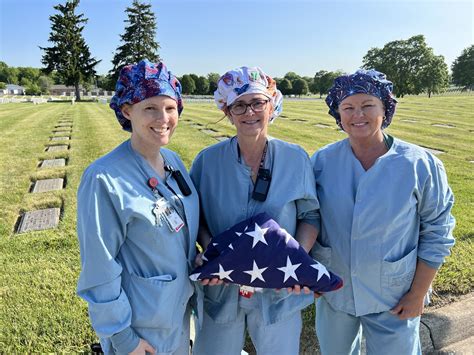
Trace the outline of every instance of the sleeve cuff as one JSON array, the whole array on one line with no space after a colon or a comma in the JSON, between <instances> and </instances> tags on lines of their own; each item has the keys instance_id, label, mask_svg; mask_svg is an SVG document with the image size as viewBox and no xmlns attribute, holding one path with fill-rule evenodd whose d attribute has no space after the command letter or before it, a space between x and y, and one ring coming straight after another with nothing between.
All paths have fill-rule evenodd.
<instances>
[{"instance_id":1,"label":"sleeve cuff","mask_svg":"<svg viewBox=\"0 0 474 355\"><path fill-rule=\"evenodd\" d=\"M118 333L114 334L110 339L115 350L119 353L123 353L127 354L131 352L138 346L140 339L136 334L131 327L127 327Z\"/></svg>"}]
</instances>

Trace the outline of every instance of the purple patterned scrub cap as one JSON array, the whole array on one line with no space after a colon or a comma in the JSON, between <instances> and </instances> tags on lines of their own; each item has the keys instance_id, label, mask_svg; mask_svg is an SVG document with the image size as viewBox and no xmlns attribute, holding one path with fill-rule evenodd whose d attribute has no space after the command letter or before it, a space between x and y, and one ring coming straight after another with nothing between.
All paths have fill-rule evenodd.
<instances>
[{"instance_id":1,"label":"purple patterned scrub cap","mask_svg":"<svg viewBox=\"0 0 474 355\"><path fill-rule=\"evenodd\" d=\"M176 101L178 106L178 114L180 115L183 110L183 104L181 94L181 85L177 79L166 67L163 62L153 63L145 59L136 64L124 66L121 71L116 86L116 92L111 101L110 106L115 112L117 118L124 130L131 132L132 128L129 120L123 116L121 109L122 105L126 103L132 105L148 98L160 95L164 95L168 96Z\"/></svg>"},{"instance_id":2,"label":"purple patterned scrub cap","mask_svg":"<svg viewBox=\"0 0 474 355\"><path fill-rule=\"evenodd\" d=\"M217 90L213 93L217 107L222 110L228 107L240 97L246 94L258 93L267 96L270 100L273 106L274 110L269 122L272 122L282 111L282 104L283 98L281 92L277 89L275 81L258 67L249 67L243 66L227 72L220 78L217 84Z\"/></svg>"},{"instance_id":3,"label":"purple patterned scrub cap","mask_svg":"<svg viewBox=\"0 0 474 355\"><path fill-rule=\"evenodd\" d=\"M340 116L338 109L341 102L346 98L355 94L362 93L374 96L378 98L383 102L385 109L385 116L382 124L382 128L386 128L390 125L393 116L395 112L396 100L392 93L393 89L393 85L391 81L387 80L385 74L372 69L368 70L359 69L355 73L347 75L340 76L334 80L334 84L329 91L325 101L329 108L329 114L335 117L337 123L342 129Z\"/></svg>"}]
</instances>

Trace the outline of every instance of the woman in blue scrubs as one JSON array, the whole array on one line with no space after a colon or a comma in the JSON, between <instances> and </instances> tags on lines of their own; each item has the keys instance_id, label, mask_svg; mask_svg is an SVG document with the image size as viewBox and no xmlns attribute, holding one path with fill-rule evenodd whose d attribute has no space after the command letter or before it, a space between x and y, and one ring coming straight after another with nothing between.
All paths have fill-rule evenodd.
<instances>
[{"instance_id":1,"label":"woman in blue scrubs","mask_svg":"<svg viewBox=\"0 0 474 355\"><path fill-rule=\"evenodd\" d=\"M180 83L166 68L164 64L142 60L138 64L126 66L122 70L110 105L123 129L132 133L131 137L111 152L92 163L84 172L78 192L77 225L82 268L78 284L78 295L88 302L91 323L100 340L103 351L107 354L189 354L190 299L195 291L187 275L194 265L199 215L198 195L181 160L176 153L163 147L169 143L183 109Z\"/></svg>"},{"instance_id":2,"label":"woman in blue scrubs","mask_svg":"<svg viewBox=\"0 0 474 355\"><path fill-rule=\"evenodd\" d=\"M283 228L296 238L308 253L316 240L317 210L319 205L316 197L313 173L308 155L301 147L268 136L268 125L281 113L282 96L273 79L257 67L241 67L230 71L221 77L214 95L217 106L222 110L236 129L236 136L207 148L200 152L193 163L190 174L200 195L202 221L198 240L205 249L212 238L239 222L265 211ZM221 281L214 279L204 281L204 312L202 328L197 332L193 353L199 355L240 355L244 342L245 330L247 329L258 354L298 354L301 328L301 310L313 302L313 294L305 287L302 293L298 285L293 290L251 289L231 284L223 286Z\"/></svg>"},{"instance_id":3,"label":"woman in blue scrubs","mask_svg":"<svg viewBox=\"0 0 474 355\"><path fill-rule=\"evenodd\" d=\"M392 83L386 79L384 74L373 70L360 70L355 73L337 78L326 99L330 113L349 137L322 148L313 155L312 160L320 206L320 233L312 255L344 279L344 288L327 294L317 300L316 317L316 331L323 354L359 354L362 333L366 336L367 354L420 354L419 325L427 293L438 269L449 254L454 241L452 234L454 219L451 213L454 197L448 184L445 170L440 160L422 148L393 137L383 131L391 123L396 103L392 93Z\"/></svg>"}]
</instances>

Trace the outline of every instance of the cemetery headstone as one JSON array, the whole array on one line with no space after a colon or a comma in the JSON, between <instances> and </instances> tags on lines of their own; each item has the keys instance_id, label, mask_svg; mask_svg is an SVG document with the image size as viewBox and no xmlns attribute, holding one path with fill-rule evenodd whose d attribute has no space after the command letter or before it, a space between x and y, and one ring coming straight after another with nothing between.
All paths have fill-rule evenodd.
<instances>
[{"instance_id":1,"label":"cemetery headstone","mask_svg":"<svg viewBox=\"0 0 474 355\"><path fill-rule=\"evenodd\" d=\"M35 210L37 211L26 212L22 217L19 225L17 231L18 233L22 233L32 231L36 231L48 229L53 228L57 226L59 222L60 212L60 208L47 208L49 209Z\"/></svg>"},{"instance_id":2,"label":"cemetery headstone","mask_svg":"<svg viewBox=\"0 0 474 355\"><path fill-rule=\"evenodd\" d=\"M35 183L32 193L38 193L51 191L60 190L63 188L64 183L64 179L62 178L54 178L56 179L51 179L37 180Z\"/></svg>"},{"instance_id":3,"label":"cemetery headstone","mask_svg":"<svg viewBox=\"0 0 474 355\"><path fill-rule=\"evenodd\" d=\"M62 158L60 159L50 159L42 161L40 168L47 168L58 167L62 167L66 165L66 160Z\"/></svg>"},{"instance_id":4,"label":"cemetery headstone","mask_svg":"<svg viewBox=\"0 0 474 355\"><path fill-rule=\"evenodd\" d=\"M52 152L63 151L68 150L69 146L67 145L51 145L53 146L49 146L46 150L48 152Z\"/></svg>"}]
</instances>

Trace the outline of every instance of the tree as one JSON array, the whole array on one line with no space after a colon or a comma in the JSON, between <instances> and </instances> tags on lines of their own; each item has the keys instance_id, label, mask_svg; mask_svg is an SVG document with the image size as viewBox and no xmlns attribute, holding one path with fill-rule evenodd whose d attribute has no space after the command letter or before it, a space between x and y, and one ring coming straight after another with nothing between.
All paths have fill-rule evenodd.
<instances>
[{"instance_id":1,"label":"tree","mask_svg":"<svg viewBox=\"0 0 474 355\"><path fill-rule=\"evenodd\" d=\"M313 81L313 89L312 87L314 93L319 93L321 99L323 94L327 94L327 93L333 84L334 80L339 76L342 75L342 71L330 72L323 70L319 70L315 75Z\"/></svg>"},{"instance_id":2,"label":"tree","mask_svg":"<svg viewBox=\"0 0 474 355\"><path fill-rule=\"evenodd\" d=\"M29 83L29 84L25 86L25 94L28 95L40 95L41 93L41 89L38 84L34 83ZM26 80L28 80L27 78Z\"/></svg>"},{"instance_id":3,"label":"tree","mask_svg":"<svg viewBox=\"0 0 474 355\"><path fill-rule=\"evenodd\" d=\"M192 94L195 92L196 88L195 82L194 81L190 74L184 74L180 81L182 86L182 90L184 94Z\"/></svg>"},{"instance_id":4,"label":"tree","mask_svg":"<svg viewBox=\"0 0 474 355\"><path fill-rule=\"evenodd\" d=\"M300 78L298 79L297 79L292 83L293 87L293 93L300 96L302 95L306 95L308 92L309 91L308 84L304 79Z\"/></svg>"},{"instance_id":5,"label":"tree","mask_svg":"<svg viewBox=\"0 0 474 355\"><path fill-rule=\"evenodd\" d=\"M112 75L108 74L109 75L99 75L97 78L96 84L98 88L108 91L114 91L115 89L116 82L113 78Z\"/></svg>"},{"instance_id":6,"label":"tree","mask_svg":"<svg viewBox=\"0 0 474 355\"><path fill-rule=\"evenodd\" d=\"M448 86L449 82L449 76L448 67L444 60L444 58L442 55L438 56L433 55L428 61L420 76L421 84L425 89L429 98L433 94L438 93L442 91Z\"/></svg>"},{"instance_id":7,"label":"tree","mask_svg":"<svg viewBox=\"0 0 474 355\"><path fill-rule=\"evenodd\" d=\"M278 85L277 85L279 90L281 91L283 95L288 95L292 94L293 90L293 87L291 81L285 78L284 78L279 81Z\"/></svg>"},{"instance_id":8,"label":"tree","mask_svg":"<svg viewBox=\"0 0 474 355\"><path fill-rule=\"evenodd\" d=\"M454 84L467 87L472 87L474 84L474 44L469 47L464 49L460 56L456 58L451 67L452 73L452 80Z\"/></svg>"},{"instance_id":9,"label":"tree","mask_svg":"<svg viewBox=\"0 0 474 355\"><path fill-rule=\"evenodd\" d=\"M205 95L208 93L209 87L209 82L207 78L203 76L199 76L195 82L196 90L195 88L195 93L201 95Z\"/></svg>"},{"instance_id":10,"label":"tree","mask_svg":"<svg viewBox=\"0 0 474 355\"><path fill-rule=\"evenodd\" d=\"M18 69L13 67L9 67L6 63L0 61L0 81L3 82L10 84L17 84L19 83L18 76Z\"/></svg>"},{"instance_id":11,"label":"tree","mask_svg":"<svg viewBox=\"0 0 474 355\"><path fill-rule=\"evenodd\" d=\"M294 72L289 72L285 74L284 79L288 79L289 81L293 83L295 80L301 78L299 75Z\"/></svg>"},{"instance_id":12,"label":"tree","mask_svg":"<svg viewBox=\"0 0 474 355\"><path fill-rule=\"evenodd\" d=\"M28 67L18 67L18 80L21 82L23 78L27 78L29 82L37 82L37 81L41 74L40 70L38 68Z\"/></svg>"},{"instance_id":13,"label":"tree","mask_svg":"<svg viewBox=\"0 0 474 355\"><path fill-rule=\"evenodd\" d=\"M49 90L53 82L53 81L50 77L43 75L38 78L38 84L42 93L46 94L49 93Z\"/></svg>"},{"instance_id":14,"label":"tree","mask_svg":"<svg viewBox=\"0 0 474 355\"><path fill-rule=\"evenodd\" d=\"M80 0L69 0L63 5L59 4L53 7L61 13L50 16L50 20L52 25L49 41L53 43L52 47L39 48L45 52L42 58L42 63L46 66L42 71L48 74L56 70L58 74L66 85L74 86L76 99L80 101L80 94L79 87L80 83L87 80L96 75L94 68L100 61L92 58L90 51L82 35L84 25L87 21L83 14L76 14L75 12Z\"/></svg>"},{"instance_id":15,"label":"tree","mask_svg":"<svg viewBox=\"0 0 474 355\"><path fill-rule=\"evenodd\" d=\"M207 77L207 78L209 82L209 86L208 93L212 95L214 94L214 93L217 89L217 85L219 78L220 80L220 75L217 73L209 73Z\"/></svg>"},{"instance_id":16,"label":"tree","mask_svg":"<svg viewBox=\"0 0 474 355\"><path fill-rule=\"evenodd\" d=\"M125 65L134 64L143 59L147 59L154 62L158 62L160 58L158 54L159 44L155 39L156 31L156 18L151 8L151 4L147 4L143 3L138 0L134 0L131 6L126 8L126 12L128 17L124 22L129 24L125 28L124 34L120 36L122 44L117 48L112 61L113 67L110 71L111 76L111 80L114 84L119 77L120 71Z\"/></svg>"},{"instance_id":17,"label":"tree","mask_svg":"<svg viewBox=\"0 0 474 355\"><path fill-rule=\"evenodd\" d=\"M394 83L394 95L402 97L407 94L418 94L428 89L425 79L427 74L425 69L430 67L430 63L439 61L434 58L433 49L427 46L423 35L417 35L405 40L398 40L387 43L382 49L378 48L374 48L370 49L363 59L363 67L367 69L375 69L386 74L388 79Z\"/></svg>"}]
</instances>

